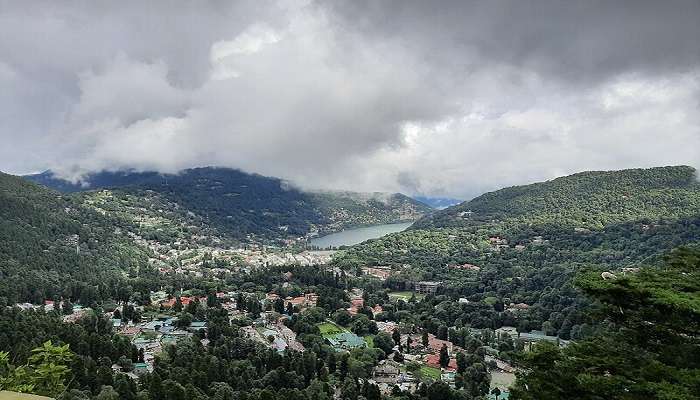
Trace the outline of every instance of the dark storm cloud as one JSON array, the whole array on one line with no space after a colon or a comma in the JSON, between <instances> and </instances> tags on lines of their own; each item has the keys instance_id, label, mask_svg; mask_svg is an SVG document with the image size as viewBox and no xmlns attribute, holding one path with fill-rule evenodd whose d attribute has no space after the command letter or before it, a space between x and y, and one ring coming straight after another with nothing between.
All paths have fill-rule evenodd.
<instances>
[{"instance_id":1,"label":"dark storm cloud","mask_svg":"<svg viewBox=\"0 0 700 400\"><path fill-rule=\"evenodd\" d=\"M333 2L331 7L339 23L348 28L367 33L368 40L379 36L392 38L414 48L426 58L467 72L481 64L502 63L535 71L568 81L594 82L620 73L632 71L650 73L682 72L694 69L700 64L700 23L700 1L647 1L527 1L444 1L436 2L395 0L381 1L360 0L349 2Z\"/></svg>"},{"instance_id":2,"label":"dark storm cloud","mask_svg":"<svg viewBox=\"0 0 700 400\"><path fill-rule=\"evenodd\" d=\"M686 163L700 165L700 2L593 1L375 2L118 2L0 2L0 140L0 169L21 172L51 168L74 180L89 171L126 168L172 171L199 165L222 165L288 178L305 187L389 190L468 197L481 191L588 169L604 169Z\"/></svg>"}]
</instances>

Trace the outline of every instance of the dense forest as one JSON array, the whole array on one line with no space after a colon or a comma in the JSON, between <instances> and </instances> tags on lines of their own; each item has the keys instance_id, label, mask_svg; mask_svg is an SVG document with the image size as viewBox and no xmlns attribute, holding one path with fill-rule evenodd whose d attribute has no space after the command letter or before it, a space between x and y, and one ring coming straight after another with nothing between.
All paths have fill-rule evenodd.
<instances>
[{"instance_id":1,"label":"dense forest","mask_svg":"<svg viewBox=\"0 0 700 400\"><path fill-rule=\"evenodd\" d=\"M513 399L542 400L567 398L580 399L700 399L700 251L682 248L676 250L657 268L642 269L636 274L603 281L598 273L583 273L578 276L576 284L596 305L590 313L604 324L599 333L562 350L550 344L540 343L534 351L520 355L524 367L512 393Z\"/></svg>"},{"instance_id":2,"label":"dense forest","mask_svg":"<svg viewBox=\"0 0 700 400\"><path fill-rule=\"evenodd\" d=\"M588 302L573 286L573 277L583 268L612 271L658 263L664 254L676 247L700 241L700 186L695 179L694 170L688 167L668 167L643 170L581 173L548 182L500 190L426 217L406 231L363 243L339 254L335 260L336 265L353 270L372 265L390 266L395 273L382 285L387 289L406 290L417 280L442 281L439 293L453 299L464 297L472 302L493 304L501 308L511 303L524 303L530 307L525 311L520 310L518 324L521 330L540 329L567 339L588 323L580 311ZM488 313L469 320L471 325L481 328L495 328L515 321L512 317L505 321L492 308Z\"/></svg>"},{"instance_id":3,"label":"dense forest","mask_svg":"<svg viewBox=\"0 0 700 400\"><path fill-rule=\"evenodd\" d=\"M558 225L594 229L598 229L611 224L645 218L656 219L665 218L669 219L692 216L700 209L700 186L695 169L687 166L676 166L645 169L632 169L619 171L583 172L545 182L507 188L484 194L472 200L433 214L414 224L414 229L470 226L497 221L531 224L554 223Z\"/></svg>"},{"instance_id":4,"label":"dense forest","mask_svg":"<svg viewBox=\"0 0 700 400\"><path fill-rule=\"evenodd\" d=\"M137 195L145 191L152 191L192 212L205 218L211 226L237 239L243 239L252 234L265 239L304 235L313 231L326 232L354 226L414 220L430 212L431 208L402 194L337 192L309 192L303 191L282 180L225 168L196 168L183 171L178 174L161 174L153 172L103 172L93 174L85 178L85 183L75 184L56 178L50 172L27 176L28 179L63 192L74 192L99 189L115 189Z\"/></svg>"},{"instance_id":5,"label":"dense forest","mask_svg":"<svg viewBox=\"0 0 700 400\"><path fill-rule=\"evenodd\" d=\"M40 303L47 299L66 297L84 304L90 304L97 300L110 297L118 299L130 276L135 282L141 280L146 282L153 278L147 263L148 255L144 250L136 246L120 231L125 228L119 220L111 219L82 206L75 200L14 176L0 174L0 298L6 303L25 302Z\"/></svg>"}]
</instances>

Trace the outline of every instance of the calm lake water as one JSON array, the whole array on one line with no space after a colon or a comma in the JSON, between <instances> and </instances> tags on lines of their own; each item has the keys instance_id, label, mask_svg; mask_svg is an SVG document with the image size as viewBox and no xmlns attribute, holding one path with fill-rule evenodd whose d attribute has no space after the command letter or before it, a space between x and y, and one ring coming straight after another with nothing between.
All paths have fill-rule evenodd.
<instances>
[{"instance_id":1,"label":"calm lake water","mask_svg":"<svg viewBox=\"0 0 700 400\"><path fill-rule=\"evenodd\" d=\"M369 239L379 238L388 234L402 231L410 226L412 222L401 223L377 225L366 227L350 229L316 238L310 240L310 245L323 248L346 246L357 244Z\"/></svg>"}]
</instances>

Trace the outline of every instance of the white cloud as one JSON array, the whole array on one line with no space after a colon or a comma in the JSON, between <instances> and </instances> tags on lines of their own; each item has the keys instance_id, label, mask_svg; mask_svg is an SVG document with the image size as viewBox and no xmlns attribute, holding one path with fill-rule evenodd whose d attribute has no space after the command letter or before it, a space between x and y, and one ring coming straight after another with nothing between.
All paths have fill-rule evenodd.
<instances>
[{"instance_id":1,"label":"white cloud","mask_svg":"<svg viewBox=\"0 0 700 400\"><path fill-rule=\"evenodd\" d=\"M391 190L468 197L489 189L543 179L587 169L606 169L686 163L700 165L699 63L689 51L698 41L685 39L697 30L694 20L675 10L659 11L645 4L631 21L621 20L627 13L607 4L576 12L558 7L511 21L497 5L467 6L462 3L437 7L411 2L397 11L380 2L368 7L310 2L261 3L253 0L215 5L154 3L148 13L140 2L106 5L75 6L62 4L3 8L0 12L0 140L9 144L0 148L0 169L21 172L52 168L71 178L95 170L129 168L174 171L192 166L221 165L281 177L313 189ZM577 40L567 40L581 12L597 24L576 27ZM674 20L658 20L665 13L671 13ZM617 35L624 26L629 35Z\"/></svg>"}]
</instances>

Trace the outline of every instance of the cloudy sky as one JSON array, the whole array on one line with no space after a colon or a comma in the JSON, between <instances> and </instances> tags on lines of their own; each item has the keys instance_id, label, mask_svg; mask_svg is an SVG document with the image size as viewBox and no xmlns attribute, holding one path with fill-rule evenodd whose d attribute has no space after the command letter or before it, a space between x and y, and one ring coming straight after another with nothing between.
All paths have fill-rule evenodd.
<instances>
[{"instance_id":1,"label":"cloudy sky","mask_svg":"<svg viewBox=\"0 0 700 400\"><path fill-rule=\"evenodd\" d=\"M289 179L305 187L395 191L466 198L490 189L551 178L579 171L682 164L700 165L700 1L437 1L302 1L180 2L0 1L0 171L24 173L49 169L74 180L92 171L130 169L170 172L193 166L220 165Z\"/></svg>"}]
</instances>

